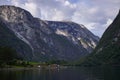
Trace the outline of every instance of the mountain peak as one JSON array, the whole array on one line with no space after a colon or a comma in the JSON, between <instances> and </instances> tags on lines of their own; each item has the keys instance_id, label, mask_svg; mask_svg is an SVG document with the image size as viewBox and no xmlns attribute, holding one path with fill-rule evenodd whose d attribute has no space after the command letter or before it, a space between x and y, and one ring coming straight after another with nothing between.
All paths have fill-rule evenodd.
<instances>
[{"instance_id":1,"label":"mountain peak","mask_svg":"<svg viewBox=\"0 0 120 80\"><path fill-rule=\"evenodd\" d=\"M9 22L16 22L20 21L24 19L25 20L31 20L33 19L30 19L34 17L27 11L19 7L8 5L4 5L0 6L0 18L1 18Z\"/></svg>"}]
</instances>

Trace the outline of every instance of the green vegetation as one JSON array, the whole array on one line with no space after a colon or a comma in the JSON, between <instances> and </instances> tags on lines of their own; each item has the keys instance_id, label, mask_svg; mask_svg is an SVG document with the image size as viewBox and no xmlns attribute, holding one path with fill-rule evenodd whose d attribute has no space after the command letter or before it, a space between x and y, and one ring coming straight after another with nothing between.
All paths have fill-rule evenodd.
<instances>
[{"instance_id":1,"label":"green vegetation","mask_svg":"<svg viewBox=\"0 0 120 80\"><path fill-rule=\"evenodd\" d=\"M68 62L64 60L51 60L46 62L47 65L54 64L64 65L68 64Z\"/></svg>"},{"instance_id":2,"label":"green vegetation","mask_svg":"<svg viewBox=\"0 0 120 80\"><path fill-rule=\"evenodd\" d=\"M23 67L37 67L39 65L44 65L45 66L53 64L66 65L69 63L64 60L57 60L55 59L49 60L45 62L34 62L22 60L22 58L19 58L15 50L9 47L5 46L6 47L0 47L0 67L3 68L7 68L12 67L16 68Z\"/></svg>"},{"instance_id":3,"label":"green vegetation","mask_svg":"<svg viewBox=\"0 0 120 80\"><path fill-rule=\"evenodd\" d=\"M3 67L7 65L11 65L14 60L14 59L18 59L17 54L16 56L16 51L15 51L9 47L0 47L0 67Z\"/></svg>"},{"instance_id":4,"label":"green vegetation","mask_svg":"<svg viewBox=\"0 0 120 80\"><path fill-rule=\"evenodd\" d=\"M18 56L15 50L9 47L5 46L6 47L0 47L0 67L4 67L2 68L7 67L17 66L22 67L26 67L33 66L27 61L25 61L18 57Z\"/></svg>"}]
</instances>

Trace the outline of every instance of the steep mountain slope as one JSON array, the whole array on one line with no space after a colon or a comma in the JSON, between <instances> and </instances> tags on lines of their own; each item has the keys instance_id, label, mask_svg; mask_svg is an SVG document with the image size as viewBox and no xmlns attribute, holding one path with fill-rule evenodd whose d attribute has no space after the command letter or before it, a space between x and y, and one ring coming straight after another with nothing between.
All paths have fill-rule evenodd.
<instances>
[{"instance_id":1,"label":"steep mountain slope","mask_svg":"<svg viewBox=\"0 0 120 80\"><path fill-rule=\"evenodd\" d=\"M52 28L56 34L65 36L66 37L75 44L79 46L83 46L89 53L94 49L92 48L95 48L97 43L99 39L97 36L93 35L90 31L86 29L84 25L81 24L80 26L79 24L72 22L66 22L52 21L48 21L48 26L49 24L50 28Z\"/></svg>"},{"instance_id":2,"label":"steep mountain slope","mask_svg":"<svg viewBox=\"0 0 120 80\"><path fill-rule=\"evenodd\" d=\"M31 59L31 60L40 61L44 61L52 59L67 60L67 61L72 60L76 60L83 56L84 56L91 52L95 47L99 39L99 38L94 35L84 27L75 23L71 22L61 22L45 21L35 18L28 12L18 7L12 6L0 6L0 17L5 23L9 29L13 31L16 36L27 44L31 48L33 56ZM28 54L27 52L26 54Z\"/></svg>"},{"instance_id":3,"label":"steep mountain slope","mask_svg":"<svg viewBox=\"0 0 120 80\"><path fill-rule=\"evenodd\" d=\"M101 39L100 40L99 44L98 45L90 56L86 57L88 58L84 60L86 61L83 61L83 65L120 65L120 11L117 16L113 22L107 29L104 33Z\"/></svg>"},{"instance_id":4,"label":"steep mountain slope","mask_svg":"<svg viewBox=\"0 0 120 80\"><path fill-rule=\"evenodd\" d=\"M2 22L0 18L0 47L8 47L12 48L18 52L18 54L17 55L21 58L27 60L31 60L31 59L33 56L34 55L30 52L32 51L30 47L24 42L20 40L20 39L16 37L14 33L8 28L6 27L10 25L6 25L3 21Z\"/></svg>"}]
</instances>

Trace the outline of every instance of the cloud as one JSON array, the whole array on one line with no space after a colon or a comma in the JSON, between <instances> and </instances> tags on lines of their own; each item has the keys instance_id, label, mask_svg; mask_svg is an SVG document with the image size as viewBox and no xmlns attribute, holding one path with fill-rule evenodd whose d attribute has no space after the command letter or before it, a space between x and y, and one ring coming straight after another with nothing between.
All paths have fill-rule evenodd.
<instances>
[{"instance_id":1,"label":"cloud","mask_svg":"<svg viewBox=\"0 0 120 80\"><path fill-rule=\"evenodd\" d=\"M110 20L109 18L104 26L106 27L109 26L112 22L111 18Z\"/></svg>"},{"instance_id":2,"label":"cloud","mask_svg":"<svg viewBox=\"0 0 120 80\"><path fill-rule=\"evenodd\" d=\"M104 31L113 20L117 14L120 7L120 0L0 0L0 5L7 4L18 6L27 10L31 12L33 16L38 17L45 20L55 20L59 21L64 20L68 20L76 22L84 25L91 31L95 34L99 36L101 36Z\"/></svg>"},{"instance_id":3,"label":"cloud","mask_svg":"<svg viewBox=\"0 0 120 80\"><path fill-rule=\"evenodd\" d=\"M113 20L117 14L119 10L120 6L120 1L118 0L94 0L88 3L88 0L84 0L86 1L82 1L76 4L79 6L80 5L77 10L72 17L72 20L76 21L75 22L84 24L87 28L95 34L99 36L101 36L105 30L110 24Z\"/></svg>"},{"instance_id":4,"label":"cloud","mask_svg":"<svg viewBox=\"0 0 120 80\"><path fill-rule=\"evenodd\" d=\"M32 2L32 0L10 0L10 2L11 4L22 8L29 11L31 14L32 12L32 15L36 17L40 17L41 11L40 13L40 9L36 3Z\"/></svg>"},{"instance_id":5,"label":"cloud","mask_svg":"<svg viewBox=\"0 0 120 80\"><path fill-rule=\"evenodd\" d=\"M28 2L30 3L25 3L25 9L26 9L31 12L34 16L39 17L40 17L41 13L39 7L36 7L38 6L34 3Z\"/></svg>"}]
</instances>

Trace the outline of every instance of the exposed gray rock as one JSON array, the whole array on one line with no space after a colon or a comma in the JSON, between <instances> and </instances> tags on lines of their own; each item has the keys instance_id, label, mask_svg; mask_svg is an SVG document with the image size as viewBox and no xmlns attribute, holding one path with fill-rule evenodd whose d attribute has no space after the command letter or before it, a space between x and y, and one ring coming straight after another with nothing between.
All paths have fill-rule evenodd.
<instances>
[{"instance_id":1,"label":"exposed gray rock","mask_svg":"<svg viewBox=\"0 0 120 80\"><path fill-rule=\"evenodd\" d=\"M86 29L84 25L80 24L80 25L76 23L72 22L64 22L52 21L48 21L48 25L53 29L56 34L61 35L62 35L68 38L68 40L72 41L75 45L82 46L90 53L93 49L94 48L95 48L97 43L99 39L98 37L94 35L87 29Z\"/></svg>"},{"instance_id":2,"label":"exposed gray rock","mask_svg":"<svg viewBox=\"0 0 120 80\"><path fill-rule=\"evenodd\" d=\"M65 22L47 21L41 20L37 18L35 18L28 12L18 7L12 6L0 6L0 19L3 19L7 26L7 24L9 24L8 28L13 31L16 36L21 40L25 42L31 48L33 56L31 60L41 61L45 61L51 59L70 60L76 60L83 56L84 56L90 53L95 47L98 42L99 38L98 37L94 35L82 25L77 24L73 22ZM24 53L27 54L29 53Z\"/></svg>"},{"instance_id":3,"label":"exposed gray rock","mask_svg":"<svg viewBox=\"0 0 120 80\"><path fill-rule=\"evenodd\" d=\"M15 49L17 52L17 56L18 54L19 58L21 58L25 60L30 60L28 61L32 60L33 56L33 54L31 48L28 46L30 45L28 45L23 41L18 38L14 33L14 32L10 30L7 26L8 26L10 25L6 25L3 20L0 19L0 47L5 47L5 46Z\"/></svg>"}]
</instances>

